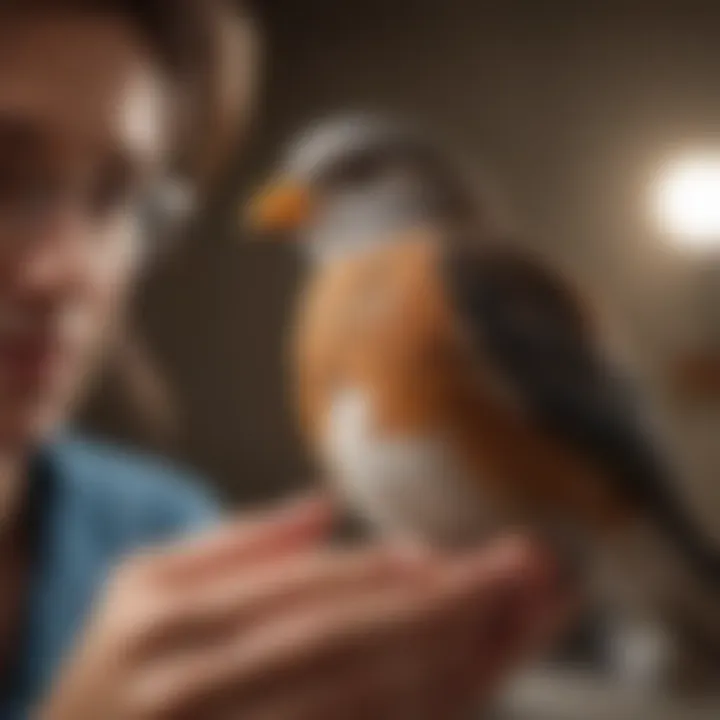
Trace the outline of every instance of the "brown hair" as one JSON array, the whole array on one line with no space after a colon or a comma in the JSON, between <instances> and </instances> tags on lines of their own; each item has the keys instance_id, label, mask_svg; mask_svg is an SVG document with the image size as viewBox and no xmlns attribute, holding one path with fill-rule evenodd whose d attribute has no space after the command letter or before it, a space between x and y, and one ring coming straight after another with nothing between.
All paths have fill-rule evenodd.
<instances>
[{"instance_id":1,"label":"brown hair","mask_svg":"<svg viewBox=\"0 0 720 720\"><path fill-rule=\"evenodd\" d=\"M253 92L257 57L257 37L250 15L239 3L230 4L225 0L105 0L95 0L96 4L104 5L124 15L136 23L173 76L181 83L188 101L187 114L188 122L180 139L181 152L178 159L182 169L204 183L209 181L221 170L231 145L235 144L247 121Z\"/></svg>"},{"instance_id":2,"label":"brown hair","mask_svg":"<svg viewBox=\"0 0 720 720\"><path fill-rule=\"evenodd\" d=\"M59 13L74 11L92 13L113 14L126 19L137 27L173 82L177 83L182 106L176 114L184 120L177 143L176 169L193 177L203 188L223 171L223 163L243 134L250 114L258 56L258 39L253 19L243 3L226 0L0 0L0 10L27 13Z\"/></svg>"}]
</instances>

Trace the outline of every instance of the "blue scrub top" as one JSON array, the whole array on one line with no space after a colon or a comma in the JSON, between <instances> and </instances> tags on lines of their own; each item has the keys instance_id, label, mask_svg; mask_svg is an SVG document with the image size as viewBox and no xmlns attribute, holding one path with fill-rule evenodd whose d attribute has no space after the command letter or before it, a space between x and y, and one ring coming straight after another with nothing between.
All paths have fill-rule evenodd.
<instances>
[{"instance_id":1,"label":"blue scrub top","mask_svg":"<svg viewBox=\"0 0 720 720\"><path fill-rule=\"evenodd\" d=\"M139 548L173 539L213 523L219 515L218 506L191 476L160 461L129 453L121 449L73 438L64 438L45 448L37 457L30 474L28 513L32 542L33 562L31 584L19 654L0 680L0 720L25 720L48 688L63 658L71 648L107 575L123 557Z\"/></svg>"}]
</instances>

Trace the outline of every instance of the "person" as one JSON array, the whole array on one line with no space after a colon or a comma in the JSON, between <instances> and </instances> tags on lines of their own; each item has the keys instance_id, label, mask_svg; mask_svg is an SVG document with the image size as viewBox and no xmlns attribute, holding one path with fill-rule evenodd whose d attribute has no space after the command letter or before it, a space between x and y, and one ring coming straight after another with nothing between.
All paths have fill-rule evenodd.
<instances>
[{"instance_id":1,"label":"person","mask_svg":"<svg viewBox=\"0 0 720 720\"><path fill-rule=\"evenodd\" d=\"M0 555L0 718L12 720L33 716L54 720L226 717L304 719L370 717L446 718L494 687L516 663L548 639L565 612L565 599L551 557L526 539L511 538L466 557L410 556L389 545L341 549L326 542L333 511L321 497L270 510L253 518L221 520L218 508L194 480L165 463L90 443L68 431L71 416L101 359L113 351L130 294L156 242L143 223L149 203L170 178L207 178L211 160L227 152L215 144L240 123L237 78L244 67L223 65L215 41L223 34L227 8L213 0L19 0L0 3Z\"/></svg>"}]
</instances>

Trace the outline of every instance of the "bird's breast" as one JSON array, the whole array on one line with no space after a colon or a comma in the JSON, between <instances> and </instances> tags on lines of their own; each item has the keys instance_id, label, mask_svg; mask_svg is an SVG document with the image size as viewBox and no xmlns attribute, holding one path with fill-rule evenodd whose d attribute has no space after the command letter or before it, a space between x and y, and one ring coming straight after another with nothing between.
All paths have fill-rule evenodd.
<instances>
[{"instance_id":1,"label":"bird's breast","mask_svg":"<svg viewBox=\"0 0 720 720\"><path fill-rule=\"evenodd\" d=\"M421 433L385 433L378 424L371 397L360 389L346 388L336 394L331 403L323 445L326 460L339 489L351 506L357 509L382 532L413 541L427 542L433 545L452 546L464 545L477 540L493 528L499 518L490 497L483 497L481 487L440 427Z\"/></svg>"}]
</instances>

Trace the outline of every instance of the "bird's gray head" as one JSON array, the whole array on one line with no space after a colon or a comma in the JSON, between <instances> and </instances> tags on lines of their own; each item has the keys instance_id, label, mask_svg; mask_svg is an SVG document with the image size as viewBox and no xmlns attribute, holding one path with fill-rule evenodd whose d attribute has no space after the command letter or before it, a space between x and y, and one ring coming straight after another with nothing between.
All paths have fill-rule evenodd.
<instances>
[{"instance_id":1,"label":"bird's gray head","mask_svg":"<svg viewBox=\"0 0 720 720\"><path fill-rule=\"evenodd\" d=\"M373 116L355 116L330 119L303 132L294 142L282 162L275 181L251 203L249 217L251 226L258 230L296 233L312 252L324 257L379 241L384 242L405 230L428 225L459 225L469 222L477 212L477 199L474 186L446 152L414 128L389 119Z\"/></svg>"}]
</instances>

